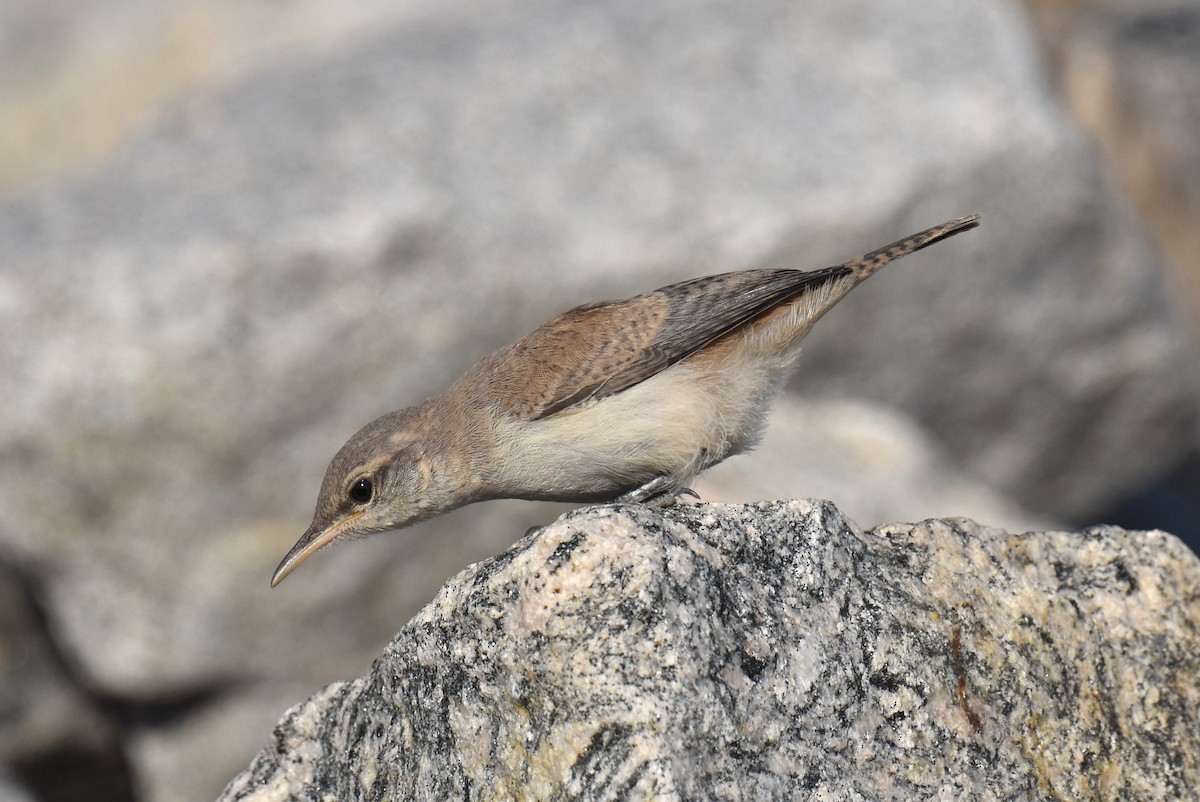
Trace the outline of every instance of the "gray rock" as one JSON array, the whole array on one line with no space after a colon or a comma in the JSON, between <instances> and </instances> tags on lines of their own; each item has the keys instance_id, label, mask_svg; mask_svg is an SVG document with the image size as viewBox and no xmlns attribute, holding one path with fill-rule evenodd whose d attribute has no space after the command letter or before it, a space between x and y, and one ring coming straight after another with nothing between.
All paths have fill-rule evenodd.
<instances>
[{"instance_id":1,"label":"gray rock","mask_svg":"<svg viewBox=\"0 0 1200 802\"><path fill-rule=\"evenodd\" d=\"M1195 134L1200 128L1200 0L1110 0L1080 14L1080 18L1060 36L1060 80L1067 105L1099 148L1109 167L1151 231L1172 270L1177 304L1187 308L1195 337L1200 342L1200 225L1200 138Z\"/></svg>"},{"instance_id":2,"label":"gray rock","mask_svg":"<svg viewBox=\"0 0 1200 802\"><path fill-rule=\"evenodd\" d=\"M13 780L0 770L0 799L4 802L36 802L35 797L17 781Z\"/></svg>"},{"instance_id":3,"label":"gray rock","mask_svg":"<svg viewBox=\"0 0 1200 802\"><path fill-rule=\"evenodd\" d=\"M115 725L72 675L46 626L44 611L39 609L35 583L17 567L0 558L0 800L6 799L5 768L36 765L47 755L69 753L85 758L112 752L118 739Z\"/></svg>"},{"instance_id":4,"label":"gray rock","mask_svg":"<svg viewBox=\"0 0 1200 802\"><path fill-rule=\"evenodd\" d=\"M772 414L764 441L751 455L735 457L702 474L693 486L702 500L740 503L811 496L830 499L862 527L897 520L911 521L950 516L990 521L992 526L1010 531L1045 530L1059 525L1022 509L962 471L914 421L896 410L860 400L782 397Z\"/></svg>"},{"instance_id":5,"label":"gray rock","mask_svg":"<svg viewBox=\"0 0 1200 802\"><path fill-rule=\"evenodd\" d=\"M210 704L198 707L185 716L133 732L126 742L130 763L135 768L138 799L159 802L192 802L217 796L229 777L241 769L269 735L280 711L311 692L311 687L266 682L238 687Z\"/></svg>"},{"instance_id":6,"label":"gray rock","mask_svg":"<svg viewBox=\"0 0 1200 802\"><path fill-rule=\"evenodd\" d=\"M296 0L286 3L247 3L240 0L129 0L116 4L79 2L75 0L0 0L0 143L0 195L12 193L53 176L100 162L139 130L162 106L186 99L189 90L229 81L267 62L301 58L305 52L325 50L354 32L420 9L425 0L363 0L351 4L332 0Z\"/></svg>"},{"instance_id":7,"label":"gray rock","mask_svg":"<svg viewBox=\"0 0 1200 802\"><path fill-rule=\"evenodd\" d=\"M438 526L354 545L317 558L274 594L329 608L327 616L314 621L301 615L272 620L278 613L270 607L242 612L242 626L262 633L245 662L260 674L255 682L182 719L131 733L127 749L146 797L161 802L214 797L225 780L246 763L269 735L281 709L337 675L337 659L345 665L345 673L360 673L387 640L376 637L373 654L351 643L372 643L366 632L396 627L413 600L431 598L444 579L472 560L494 556L530 526L552 520L554 507L516 503L492 504L460 511ZM773 417L767 440L753 456L735 459L706 474L696 488L706 500L741 500L803 493L806 488L829 493L859 521L878 522L889 517L916 520L943 512L996 521L1020 531L1043 523L962 476L915 425L896 412L863 402L784 399ZM445 546L434 561L427 552L426 538L436 538ZM271 601L258 577L245 577L245 581ZM400 557L380 559L397 545L402 549ZM203 576L218 570L217 566L197 566ZM287 685L280 680L294 673L302 678ZM358 592L347 588L351 581L362 585ZM291 667L288 673L279 672L281 662Z\"/></svg>"},{"instance_id":8,"label":"gray rock","mask_svg":"<svg viewBox=\"0 0 1200 802\"><path fill-rule=\"evenodd\" d=\"M700 273L770 264L822 266L949 216L982 210L985 228L888 269L820 324L802 361L800 385L825 393L885 400L938 436L948 460L1040 512L1067 515L1145 479L1194 446L1191 362L1165 310L1156 263L1096 177L1087 151L1047 92L1037 53L1020 16L1006 2L691 3L499 2L438 5L312 62L282 63L222 92L198 96L94 174L44 187L0 206L0 539L43 583L48 621L84 686L127 703L215 698L231 686L317 687L361 668L454 570L505 548L524 527L554 517L544 506L493 504L322 558L271 594L265 580L303 528L328 456L365 420L439 390L480 355L576 302L629 294ZM146 759L168 767L167 745Z\"/></svg>"},{"instance_id":9,"label":"gray rock","mask_svg":"<svg viewBox=\"0 0 1200 802\"><path fill-rule=\"evenodd\" d=\"M484 352L576 301L629 293L697 273L768 263L823 265L935 220L977 208L988 214L984 228L880 276L819 325L801 371L807 386L889 398L942 437L951 456L1041 510L1072 511L1160 468L1190 444L1191 389L1146 249L1114 217L1076 139L1044 93L1027 32L1005 3L858 3L752 4L732 13L726 4L500 4L484 15L465 9L398 27L324 62L268 72L157 130L100 173L0 206L0 400L6 413L0 425L0 536L48 577L49 609L89 678L118 694L179 693L248 671L272 672L298 644L283 620L314 626L317 653L299 669L331 677L341 656L368 654L372 635L329 614L330 600L358 593L394 603L395 595L362 588L388 579L369 569L325 592L267 597L258 582L303 526L327 456L364 420L438 390ZM436 559L437 537L401 556L360 558L365 567Z\"/></svg>"},{"instance_id":10,"label":"gray rock","mask_svg":"<svg viewBox=\"0 0 1200 802\"><path fill-rule=\"evenodd\" d=\"M457 575L397 636L366 677L332 685L284 715L269 746L227 788L221 800L414 799L871 799L1181 799L1200 783L1200 599L1200 560L1169 534L1102 527L1079 533L1008 534L958 518L860 531L828 503L794 502L753 506L687 505L659 511L638 507L599 507L571 513L505 552Z\"/></svg>"}]
</instances>

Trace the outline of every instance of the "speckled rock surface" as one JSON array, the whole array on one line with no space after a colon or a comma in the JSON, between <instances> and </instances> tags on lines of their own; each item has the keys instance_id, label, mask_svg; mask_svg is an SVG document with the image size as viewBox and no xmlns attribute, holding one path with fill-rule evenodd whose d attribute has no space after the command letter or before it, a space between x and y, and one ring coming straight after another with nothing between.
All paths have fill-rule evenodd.
<instances>
[{"instance_id":1,"label":"speckled rock surface","mask_svg":"<svg viewBox=\"0 0 1200 802\"><path fill-rule=\"evenodd\" d=\"M989 493L1046 515L1083 518L1195 451L1196 359L1174 329L1156 259L1057 101L1029 27L1012 0L765 0L733 6L720 0L401 0L364 35L329 41L320 55L289 57L197 94L145 126L102 166L0 201L0 551L33 580L44 629L69 668L59 697L122 713L101 753L126 755L139 802L210 800L251 757L286 704L336 679L357 676L450 576L562 512L530 504L493 502L327 555L272 592L266 577L307 524L328 457L366 420L441 390L481 356L576 303L631 294L704 273L748 267L827 265L944 218L978 210L986 216L980 230L906 259L862 287L817 326L801 360L795 388L835 399L875 399L926 430L947 471L844 410L814 414L768 486L745 475L770 459L765 451L730 465L754 493L832 497L863 523L958 513L1006 526ZM102 61L65 71L93 87L168 90L190 55L172 45L195 41L201 58L273 50L318 6L345 20L368 13L326 0L173 0L224 26L167 32L172 0L140 0L111 9L53 0L105 25L149 13L129 39L139 60L124 82ZM18 649L2 665L13 689L47 687ZM0 40L45 53L38 40L0 12ZM53 115L53 126L87 138L101 133L84 115ZM0 129L32 126L0 98ZM0 0L25 16L51 13L48 3ZM988 485L983 494L940 481L954 472ZM37 758L63 754L64 725ZM920 496L895 487L907 475L924 485ZM839 430L863 445L828 444Z\"/></svg>"},{"instance_id":2,"label":"speckled rock surface","mask_svg":"<svg viewBox=\"0 0 1200 802\"><path fill-rule=\"evenodd\" d=\"M1105 528L1079 533L1008 534L959 519L859 530L828 503L792 502L748 506L600 507L575 512L455 577L399 634L365 678L331 685L285 715L271 744L228 786L222 800L415 799L741 799L1180 799L1200 782L1200 561L1170 535Z\"/></svg>"}]
</instances>

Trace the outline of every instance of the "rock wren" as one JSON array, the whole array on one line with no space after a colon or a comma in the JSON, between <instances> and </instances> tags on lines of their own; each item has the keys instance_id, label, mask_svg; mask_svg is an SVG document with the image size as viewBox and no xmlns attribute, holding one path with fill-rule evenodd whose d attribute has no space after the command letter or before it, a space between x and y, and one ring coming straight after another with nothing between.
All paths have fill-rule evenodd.
<instances>
[{"instance_id":1,"label":"rock wren","mask_svg":"<svg viewBox=\"0 0 1200 802\"><path fill-rule=\"evenodd\" d=\"M816 321L855 286L892 260L979 225L979 215L971 215L925 230L844 264L811 272L788 269L757 269L691 279L628 299L577 306L478 362L443 395L383 416L361 428L335 455L324 476L311 526L282 560L270 581L274 587L311 554L331 543L407 526L473 502L501 498L587 502L666 502L680 495L701 471L757 444L771 403L795 363L800 343Z\"/></svg>"}]
</instances>

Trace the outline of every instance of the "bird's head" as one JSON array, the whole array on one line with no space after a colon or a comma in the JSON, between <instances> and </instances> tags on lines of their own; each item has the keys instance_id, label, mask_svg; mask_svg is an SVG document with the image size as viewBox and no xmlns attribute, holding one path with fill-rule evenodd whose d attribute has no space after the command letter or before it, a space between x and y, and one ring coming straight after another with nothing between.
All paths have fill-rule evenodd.
<instances>
[{"instance_id":1,"label":"bird's head","mask_svg":"<svg viewBox=\"0 0 1200 802\"><path fill-rule=\"evenodd\" d=\"M433 516L445 510L432 491L436 472L421 407L414 407L387 414L364 427L346 442L329 464L322 483L311 525L282 560L272 577L271 586L275 586L312 554L329 544L364 537L370 534L400 528Z\"/></svg>"}]
</instances>

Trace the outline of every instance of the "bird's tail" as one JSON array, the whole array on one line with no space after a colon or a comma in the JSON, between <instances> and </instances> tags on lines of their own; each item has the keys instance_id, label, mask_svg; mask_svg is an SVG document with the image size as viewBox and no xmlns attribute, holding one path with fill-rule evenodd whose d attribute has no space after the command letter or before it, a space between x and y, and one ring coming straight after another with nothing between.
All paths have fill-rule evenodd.
<instances>
[{"instance_id":1,"label":"bird's tail","mask_svg":"<svg viewBox=\"0 0 1200 802\"><path fill-rule=\"evenodd\" d=\"M956 219L914 234L855 259L845 262L840 266L847 269L860 281L875 272L891 261L960 233L978 226L981 215L977 213Z\"/></svg>"}]
</instances>

